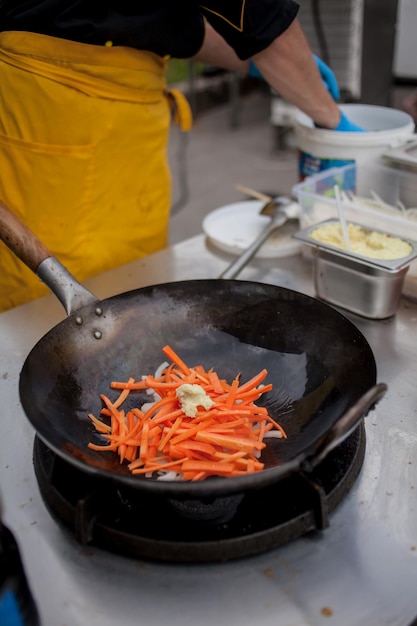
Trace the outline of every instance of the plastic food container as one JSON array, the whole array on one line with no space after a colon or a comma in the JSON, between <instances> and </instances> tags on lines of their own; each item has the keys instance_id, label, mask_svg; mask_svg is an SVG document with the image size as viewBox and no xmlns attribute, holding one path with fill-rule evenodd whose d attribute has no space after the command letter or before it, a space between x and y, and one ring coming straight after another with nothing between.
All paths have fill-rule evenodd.
<instances>
[{"instance_id":1,"label":"plastic food container","mask_svg":"<svg viewBox=\"0 0 417 626\"><path fill-rule=\"evenodd\" d=\"M374 229L382 229L386 232L406 239L411 238L417 241L417 173L415 168L404 169L399 167L370 163L357 163L341 167L329 169L308 178L293 187L293 192L299 203L299 220L301 229L331 218L337 218L338 214L334 190L336 184L341 191L343 209L346 219ZM417 297L417 261L414 261L411 265L404 284L403 293ZM302 252L305 257L311 257L311 249L304 246Z\"/></svg>"},{"instance_id":2,"label":"plastic food container","mask_svg":"<svg viewBox=\"0 0 417 626\"><path fill-rule=\"evenodd\" d=\"M334 191L334 185L338 186L342 192L342 203L346 219L357 222L363 225L382 229L392 234L417 239L417 171L408 171L387 166L361 163L329 169L308 178L293 187L293 193L297 196L300 206L300 227L304 228L327 219L337 217L338 213Z\"/></svg>"},{"instance_id":3,"label":"plastic food container","mask_svg":"<svg viewBox=\"0 0 417 626\"><path fill-rule=\"evenodd\" d=\"M315 224L296 233L294 237L310 247L312 251L313 271L315 290L318 298L367 318L376 319L383 319L393 316L396 312L403 289L404 280L412 261L417 258L417 242L401 236L411 247L411 253L405 257L392 260L372 259L321 242L311 237L311 232L319 226L338 221L333 219ZM371 228L372 230L388 234L384 230Z\"/></svg>"}]
</instances>

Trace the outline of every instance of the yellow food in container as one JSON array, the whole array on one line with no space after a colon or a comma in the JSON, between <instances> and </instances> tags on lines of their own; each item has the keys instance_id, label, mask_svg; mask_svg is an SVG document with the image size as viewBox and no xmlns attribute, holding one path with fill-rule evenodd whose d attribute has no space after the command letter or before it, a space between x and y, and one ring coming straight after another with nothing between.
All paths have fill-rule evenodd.
<instances>
[{"instance_id":1,"label":"yellow food in container","mask_svg":"<svg viewBox=\"0 0 417 626\"><path fill-rule=\"evenodd\" d=\"M346 246L341 226L337 221L319 226L311 231L309 235L311 238L323 243L369 258L389 260L392 259L398 259L409 256L412 251L412 246L406 241L388 234L367 229L357 224L348 223L348 231L350 247Z\"/></svg>"}]
</instances>

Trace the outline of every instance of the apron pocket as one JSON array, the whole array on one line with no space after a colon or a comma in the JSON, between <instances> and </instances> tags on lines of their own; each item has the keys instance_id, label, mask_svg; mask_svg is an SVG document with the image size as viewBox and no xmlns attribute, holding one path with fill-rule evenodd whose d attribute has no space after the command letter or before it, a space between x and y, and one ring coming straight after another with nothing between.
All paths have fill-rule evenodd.
<instances>
[{"instance_id":1,"label":"apron pocket","mask_svg":"<svg viewBox=\"0 0 417 626\"><path fill-rule=\"evenodd\" d=\"M94 176L95 150L91 145L77 146L59 146L35 143L6 136L0 134L0 199L21 218L24 223L28 226L60 261L81 281L88 273L85 259L80 252L91 228L90 222L91 218L90 203L92 184ZM49 291L30 270L5 247L2 247L0 257L0 274L1 278L0 301L0 310L4 310L49 293Z\"/></svg>"},{"instance_id":2,"label":"apron pocket","mask_svg":"<svg viewBox=\"0 0 417 626\"><path fill-rule=\"evenodd\" d=\"M94 174L95 150L93 146L65 146L41 144L0 135L0 196L6 203L65 265L67 254L72 256L87 235L86 220L88 220Z\"/></svg>"}]
</instances>

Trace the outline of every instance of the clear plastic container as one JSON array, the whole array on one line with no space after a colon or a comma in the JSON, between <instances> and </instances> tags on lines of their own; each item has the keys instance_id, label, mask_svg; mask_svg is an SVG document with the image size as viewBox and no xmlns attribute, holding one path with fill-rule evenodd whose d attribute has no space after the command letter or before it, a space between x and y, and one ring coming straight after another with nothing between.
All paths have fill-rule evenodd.
<instances>
[{"instance_id":1,"label":"clear plastic container","mask_svg":"<svg viewBox=\"0 0 417 626\"><path fill-rule=\"evenodd\" d=\"M304 228L327 219L338 217L334 186L338 186L342 192L342 203L346 219L358 222L364 225L382 229L393 234L417 239L417 172L381 165L361 163L330 169L308 178L294 186L293 191L297 198L300 206L300 227Z\"/></svg>"}]
</instances>

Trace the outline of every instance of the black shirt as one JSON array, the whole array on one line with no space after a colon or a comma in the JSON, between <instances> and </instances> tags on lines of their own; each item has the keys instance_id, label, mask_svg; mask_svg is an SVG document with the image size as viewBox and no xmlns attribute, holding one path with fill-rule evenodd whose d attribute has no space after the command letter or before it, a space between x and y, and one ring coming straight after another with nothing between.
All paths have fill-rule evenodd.
<instances>
[{"instance_id":1,"label":"black shirt","mask_svg":"<svg viewBox=\"0 0 417 626\"><path fill-rule=\"evenodd\" d=\"M246 59L267 47L274 39L287 29L297 14L298 4L292 0L207 0L203 3L191 0L75 0L0 0L0 30L29 31L95 45L103 45L110 40L115 45L122 45L150 51L162 56L168 55L178 58L188 58L199 50L203 42L205 17L233 48L241 59Z\"/></svg>"}]
</instances>

